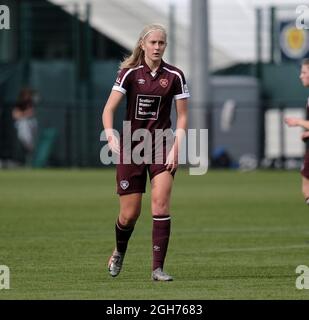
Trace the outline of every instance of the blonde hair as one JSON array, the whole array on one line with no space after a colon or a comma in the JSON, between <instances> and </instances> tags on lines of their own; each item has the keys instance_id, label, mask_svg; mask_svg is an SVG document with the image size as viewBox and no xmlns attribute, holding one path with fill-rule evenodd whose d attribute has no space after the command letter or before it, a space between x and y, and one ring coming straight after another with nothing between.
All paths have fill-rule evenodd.
<instances>
[{"instance_id":1,"label":"blonde hair","mask_svg":"<svg viewBox=\"0 0 309 320\"><path fill-rule=\"evenodd\" d=\"M162 31L167 38L167 34L165 29L163 25L159 24L151 24L146 26L145 26L141 33L140 34L139 38L130 56L126 57L125 58L121 63L120 65L120 69L129 68L134 68L142 64L142 60L144 57L144 52L141 47L141 44L144 39L152 32L156 30Z\"/></svg>"}]
</instances>

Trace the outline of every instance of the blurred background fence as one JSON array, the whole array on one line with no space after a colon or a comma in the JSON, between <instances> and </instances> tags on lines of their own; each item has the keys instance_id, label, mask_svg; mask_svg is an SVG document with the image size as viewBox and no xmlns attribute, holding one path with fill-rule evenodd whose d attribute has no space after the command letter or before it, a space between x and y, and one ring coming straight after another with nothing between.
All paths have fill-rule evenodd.
<instances>
[{"instance_id":1,"label":"blurred background fence","mask_svg":"<svg viewBox=\"0 0 309 320\"><path fill-rule=\"evenodd\" d=\"M9 0L4 2L10 9L10 30L0 30L0 158L3 164L9 161L19 164L25 161L23 151L18 142L12 115L19 91L24 87L31 87L39 94L35 106L39 129L38 139L32 162L33 166L77 166L81 167L100 166L100 150L103 144L99 141L102 129L101 113L116 76L120 60L132 49L142 25L155 21L165 23L171 36L166 59L185 69L190 89L190 78L188 44L189 38L189 24L178 22L174 11L178 10L174 3L166 13L140 0L128 3L124 1L61 1L30 1ZM303 116L307 95L298 78L301 59L308 56L309 40L306 31L295 29L295 7L253 7L254 26L251 38L255 53L253 60L238 58L221 47L210 44L212 100L207 107L209 136L209 152L212 166L237 167L241 164L252 166L297 167L304 151L304 144L299 140L300 130L288 130L283 126L282 117L288 114ZM115 127L120 129L126 106L122 104L117 113ZM238 22L231 16L230 29ZM242 40L239 36L239 47L244 50ZM219 33L215 30L209 30L214 35Z\"/></svg>"}]
</instances>

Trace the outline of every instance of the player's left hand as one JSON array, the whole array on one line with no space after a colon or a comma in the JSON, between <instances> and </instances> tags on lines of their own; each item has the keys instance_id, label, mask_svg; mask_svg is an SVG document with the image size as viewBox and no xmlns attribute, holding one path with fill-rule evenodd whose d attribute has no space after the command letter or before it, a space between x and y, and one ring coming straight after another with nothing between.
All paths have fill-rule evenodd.
<instances>
[{"instance_id":1,"label":"player's left hand","mask_svg":"<svg viewBox=\"0 0 309 320\"><path fill-rule=\"evenodd\" d=\"M177 169L178 165L178 153L175 149L174 146L169 153L166 159L165 165L167 170L171 172L171 173Z\"/></svg>"}]
</instances>

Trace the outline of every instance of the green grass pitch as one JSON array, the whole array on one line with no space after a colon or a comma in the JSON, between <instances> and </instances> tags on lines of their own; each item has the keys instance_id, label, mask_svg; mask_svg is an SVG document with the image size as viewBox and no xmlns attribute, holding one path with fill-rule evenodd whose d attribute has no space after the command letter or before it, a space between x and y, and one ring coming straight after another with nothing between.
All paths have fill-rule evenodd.
<instances>
[{"instance_id":1,"label":"green grass pitch","mask_svg":"<svg viewBox=\"0 0 309 320\"><path fill-rule=\"evenodd\" d=\"M296 290L295 283L297 276L295 270L298 265L309 265L309 208L304 204L300 189L300 177L297 172L263 171L244 173L233 171L211 171L203 176L189 176L187 170L179 170L175 179L172 203L172 233L165 268L176 280L168 283L151 282L150 278L151 270L151 231L150 198L148 193L144 196L142 213L130 242L123 269L119 277L111 278L107 271L107 262L114 245L114 224L118 211L118 199L115 193L114 169L101 170L32 170L0 171L0 265L7 265L10 269L10 290L0 290L0 299L217 299L309 299L309 290Z\"/></svg>"}]
</instances>

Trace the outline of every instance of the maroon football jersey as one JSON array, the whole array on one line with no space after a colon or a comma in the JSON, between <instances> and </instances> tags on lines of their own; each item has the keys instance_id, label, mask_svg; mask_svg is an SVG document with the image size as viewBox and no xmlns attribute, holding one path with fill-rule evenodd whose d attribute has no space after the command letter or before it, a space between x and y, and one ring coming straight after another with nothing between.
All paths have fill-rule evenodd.
<instances>
[{"instance_id":1,"label":"maroon football jersey","mask_svg":"<svg viewBox=\"0 0 309 320\"><path fill-rule=\"evenodd\" d=\"M127 110L125 120L131 121L131 127L132 133L136 130L142 128L147 129L153 134L155 129L166 129L171 127L171 123L170 116L173 99L181 99L190 97L184 75L182 71L175 67L166 63L162 60L160 66L154 75L144 60L139 67L129 69L127 68L120 70L116 81L112 89L121 92L127 96Z\"/></svg>"}]
</instances>

